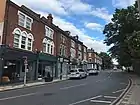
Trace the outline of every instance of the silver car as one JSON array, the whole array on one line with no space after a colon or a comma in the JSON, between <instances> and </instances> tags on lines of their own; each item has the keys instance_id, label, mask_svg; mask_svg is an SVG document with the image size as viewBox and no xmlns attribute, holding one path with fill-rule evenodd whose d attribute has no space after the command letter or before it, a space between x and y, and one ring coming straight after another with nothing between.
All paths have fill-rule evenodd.
<instances>
[{"instance_id":1,"label":"silver car","mask_svg":"<svg viewBox=\"0 0 140 105\"><path fill-rule=\"evenodd\" d=\"M87 73L82 69L79 68L75 69L74 69L70 71L69 75L69 79L76 78L83 79L81 78L86 78L87 77Z\"/></svg>"}]
</instances>

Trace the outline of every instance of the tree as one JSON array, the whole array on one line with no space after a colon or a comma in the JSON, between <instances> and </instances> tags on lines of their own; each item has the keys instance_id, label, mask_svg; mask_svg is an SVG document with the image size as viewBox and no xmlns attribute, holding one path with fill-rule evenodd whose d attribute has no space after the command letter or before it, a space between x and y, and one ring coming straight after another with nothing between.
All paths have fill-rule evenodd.
<instances>
[{"instance_id":1,"label":"tree","mask_svg":"<svg viewBox=\"0 0 140 105\"><path fill-rule=\"evenodd\" d=\"M102 51L99 55L102 59L102 69L111 69L113 65L112 60L112 59L107 53L103 52Z\"/></svg>"},{"instance_id":2,"label":"tree","mask_svg":"<svg viewBox=\"0 0 140 105\"><path fill-rule=\"evenodd\" d=\"M135 5L130 6L125 9L116 9L114 14L113 15L112 22L106 25L105 26L103 33L104 35L105 33L105 42L108 46L113 45L109 50L110 53L112 57L116 58L120 64L120 65L125 66L131 66L133 62L132 63L132 59L136 59L140 58L140 32L139 34L140 26L140 21L139 12L137 10L137 3L133 4Z\"/></svg>"}]
</instances>

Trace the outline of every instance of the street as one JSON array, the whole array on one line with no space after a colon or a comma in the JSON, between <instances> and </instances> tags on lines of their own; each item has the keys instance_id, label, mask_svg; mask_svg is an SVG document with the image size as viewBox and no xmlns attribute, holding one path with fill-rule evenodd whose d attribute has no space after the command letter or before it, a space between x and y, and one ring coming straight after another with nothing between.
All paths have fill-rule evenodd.
<instances>
[{"instance_id":1,"label":"street","mask_svg":"<svg viewBox=\"0 0 140 105\"><path fill-rule=\"evenodd\" d=\"M89 76L85 79L77 80L69 80L51 84L49 84L38 86L27 88L16 90L1 92L0 95L0 105L108 105L112 103L124 90L127 86L129 82L128 79L128 74L126 74L122 72L100 72L98 76Z\"/></svg>"}]
</instances>

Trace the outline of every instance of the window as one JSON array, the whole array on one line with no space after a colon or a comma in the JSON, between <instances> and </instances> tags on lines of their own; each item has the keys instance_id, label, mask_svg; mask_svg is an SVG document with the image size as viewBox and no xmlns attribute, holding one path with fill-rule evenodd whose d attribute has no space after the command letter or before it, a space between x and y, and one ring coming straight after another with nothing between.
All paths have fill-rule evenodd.
<instances>
[{"instance_id":1,"label":"window","mask_svg":"<svg viewBox=\"0 0 140 105\"><path fill-rule=\"evenodd\" d=\"M43 52L46 52L46 43L43 43Z\"/></svg>"},{"instance_id":2,"label":"window","mask_svg":"<svg viewBox=\"0 0 140 105\"><path fill-rule=\"evenodd\" d=\"M27 49L30 50L32 49L32 40L28 38L28 42Z\"/></svg>"},{"instance_id":3,"label":"window","mask_svg":"<svg viewBox=\"0 0 140 105\"><path fill-rule=\"evenodd\" d=\"M60 45L60 55L62 55L62 45Z\"/></svg>"},{"instance_id":4,"label":"window","mask_svg":"<svg viewBox=\"0 0 140 105\"><path fill-rule=\"evenodd\" d=\"M53 46L51 44L51 54L53 54Z\"/></svg>"},{"instance_id":5,"label":"window","mask_svg":"<svg viewBox=\"0 0 140 105\"><path fill-rule=\"evenodd\" d=\"M62 56L66 56L67 51L66 46L61 44L60 47L60 55Z\"/></svg>"},{"instance_id":6,"label":"window","mask_svg":"<svg viewBox=\"0 0 140 105\"><path fill-rule=\"evenodd\" d=\"M53 39L53 37L54 31L50 28L47 26L45 26L45 35L50 38Z\"/></svg>"},{"instance_id":7,"label":"window","mask_svg":"<svg viewBox=\"0 0 140 105\"><path fill-rule=\"evenodd\" d=\"M61 42L64 43L65 43L65 36L61 35Z\"/></svg>"},{"instance_id":8,"label":"window","mask_svg":"<svg viewBox=\"0 0 140 105\"><path fill-rule=\"evenodd\" d=\"M50 53L50 44L47 44L47 53Z\"/></svg>"},{"instance_id":9,"label":"window","mask_svg":"<svg viewBox=\"0 0 140 105\"><path fill-rule=\"evenodd\" d=\"M52 54L53 56L54 52L54 45L53 41L52 41L48 39L44 38L43 41L43 52L45 53Z\"/></svg>"},{"instance_id":10,"label":"window","mask_svg":"<svg viewBox=\"0 0 140 105\"><path fill-rule=\"evenodd\" d=\"M21 43L21 48L24 49L26 48L26 37L22 36Z\"/></svg>"},{"instance_id":11,"label":"window","mask_svg":"<svg viewBox=\"0 0 140 105\"><path fill-rule=\"evenodd\" d=\"M19 16L18 20L18 24L23 27L28 29L31 30L32 25L33 21L34 20L25 14L19 11L18 14L18 18Z\"/></svg>"},{"instance_id":12,"label":"window","mask_svg":"<svg viewBox=\"0 0 140 105\"><path fill-rule=\"evenodd\" d=\"M78 44L78 48L81 52L81 46L82 45Z\"/></svg>"},{"instance_id":13,"label":"window","mask_svg":"<svg viewBox=\"0 0 140 105\"><path fill-rule=\"evenodd\" d=\"M92 54L91 53L87 54L89 55L90 58Z\"/></svg>"},{"instance_id":14,"label":"window","mask_svg":"<svg viewBox=\"0 0 140 105\"><path fill-rule=\"evenodd\" d=\"M21 13L19 13L19 17L18 22L20 26L24 27L25 19L25 15L24 15Z\"/></svg>"},{"instance_id":15,"label":"window","mask_svg":"<svg viewBox=\"0 0 140 105\"><path fill-rule=\"evenodd\" d=\"M14 34L14 47L17 48L19 47L20 39L20 32L19 34L18 32Z\"/></svg>"},{"instance_id":16,"label":"window","mask_svg":"<svg viewBox=\"0 0 140 105\"><path fill-rule=\"evenodd\" d=\"M71 57L74 58L75 58L76 54L76 50L72 48L71 47L70 53L71 51Z\"/></svg>"},{"instance_id":17,"label":"window","mask_svg":"<svg viewBox=\"0 0 140 105\"><path fill-rule=\"evenodd\" d=\"M33 43L32 45L34 39L33 38L32 34L27 34L27 32L23 31L22 33L21 30L19 28L15 28L17 29L14 29L13 33L14 37L13 47L18 48L24 49L27 50L32 51L32 47Z\"/></svg>"},{"instance_id":18,"label":"window","mask_svg":"<svg viewBox=\"0 0 140 105\"><path fill-rule=\"evenodd\" d=\"M31 19L27 17L26 20L26 28L30 30L31 29L32 21Z\"/></svg>"},{"instance_id":19,"label":"window","mask_svg":"<svg viewBox=\"0 0 140 105\"><path fill-rule=\"evenodd\" d=\"M92 59L90 57L89 62L92 62Z\"/></svg>"},{"instance_id":20,"label":"window","mask_svg":"<svg viewBox=\"0 0 140 105\"><path fill-rule=\"evenodd\" d=\"M84 52L88 52L86 50L86 47L84 47Z\"/></svg>"},{"instance_id":21,"label":"window","mask_svg":"<svg viewBox=\"0 0 140 105\"><path fill-rule=\"evenodd\" d=\"M74 49L75 47L75 43L72 39L71 41L71 45Z\"/></svg>"}]
</instances>

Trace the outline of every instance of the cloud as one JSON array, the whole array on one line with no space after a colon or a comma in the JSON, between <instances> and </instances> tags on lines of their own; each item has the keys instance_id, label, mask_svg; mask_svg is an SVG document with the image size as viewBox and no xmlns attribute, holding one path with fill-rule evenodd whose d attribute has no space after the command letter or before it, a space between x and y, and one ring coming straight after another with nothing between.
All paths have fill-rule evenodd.
<instances>
[{"instance_id":1,"label":"cloud","mask_svg":"<svg viewBox=\"0 0 140 105\"><path fill-rule=\"evenodd\" d=\"M106 21L106 22L110 22L112 17L113 17L111 13L110 15L106 8L94 8L91 13L92 15L102 19Z\"/></svg>"},{"instance_id":2,"label":"cloud","mask_svg":"<svg viewBox=\"0 0 140 105\"><path fill-rule=\"evenodd\" d=\"M84 2L81 1L83 0L40 0L42 1L38 0L33 0L35 1L27 0L11 0L21 5L23 4L30 7L31 9L40 11L45 12L54 13L52 14L61 15L69 15L73 14L84 15L91 15L102 19L108 22L109 21L111 20L112 15L110 14L109 13L106 8L96 8L94 5L88 4Z\"/></svg>"},{"instance_id":3,"label":"cloud","mask_svg":"<svg viewBox=\"0 0 140 105\"><path fill-rule=\"evenodd\" d=\"M134 2L137 0L112 0L112 5L117 8L126 8L126 7L131 5L135 3Z\"/></svg>"},{"instance_id":4,"label":"cloud","mask_svg":"<svg viewBox=\"0 0 140 105\"><path fill-rule=\"evenodd\" d=\"M33 9L36 10L38 10L44 12L49 12L59 15L67 15L67 13L64 7L63 6L63 5L60 1L56 0L33 0L35 1L29 0L11 0L13 1L20 5L24 5L28 6Z\"/></svg>"},{"instance_id":5,"label":"cloud","mask_svg":"<svg viewBox=\"0 0 140 105\"><path fill-rule=\"evenodd\" d=\"M92 8L92 5L85 3L80 0L61 0L61 2L66 10L71 13L80 14L84 14L90 12Z\"/></svg>"},{"instance_id":6,"label":"cloud","mask_svg":"<svg viewBox=\"0 0 140 105\"><path fill-rule=\"evenodd\" d=\"M46 17L50 11L53 14L54 20L53 19L54 24L55 24L65 31L70 31L72 35L79 35L80 40L84 42L84 43L88 48L92 48L96 51L99 52L103 51L105 52L110 48L105 45L102 40L96 40L96 38L88 36L85 29L78 29L73 23L69 22L66 20L59 17L59 15L67 15L73 11L78 10L75 12L81 12L82 14L83 10L85 13L90 12L91 12L91 8L89 4L88 6L86 3L86 7L84 3L82 4L78 7L78 5L79 1L81 4L81 1L79 0L40 0L35 0L31 2L30 0L12 0L21 5L22 4L27 6L34 10L35 12L40 14ZM76 2L77 4L73 4L76 6L77 5L78 8L75 8L71 6L65 4L69 2L74 3ZM102 13L106 12L105 14L107 13L106 11L102 11ZM99 17L101 17L100 15Z\"/></svg>"},{"instance_id":7,"label":"cloud","mask_svg":"<svg viewBox=\"0 0 140 105\"><path fill-rule=\"evenodd\" d=\"M57 16L54 16L53 14L54 20L53 18L53 23L58 26L65 31L70 31L71 33L71 35L75 36L73 35L78 35L80 40L84 42L85 45L89 48L93 48L95 51L100 52L102 51L103 52L109 51L107 50L111 47L106 46L103 42L103 40L96 40L96 38L88 36L86 33L86 30L84 29L79 29L72 23L68 22L68 21ZM42 12L38 12L44 16L47 16L47 14Z\"/></svg>"},{"instance_id":8,"label":"cloud","mask_svg":"<svg viewBox=\"0 0 140 105\"><path fill-rule=\"evenodd\" d=\"M60 27L62 29L66 31L69 30L70 31L72 35L79 35L80 40L84 42L84 44L90 48L92 48L96 51L99 52L103 51L105 52L110 48L104 44L103 45L103 40L97 40L94 38L87 35L84 29L79 29L75 26L73 26L75 25L69 22L64 19L58 18L60 17L55 17L54 19L54 23Z\"/></svg>"},{"instance_id":9,"label":"cloud","mask_svg":"<svg viewBox=\"0 0 140 105\"><path fill-rule=\"evenodd\" d=\"M101 24L95 23L85 23L85 27L90 29L102 32L103 28L102 30L103 26Z\"/></svg>"}]
</instances>

